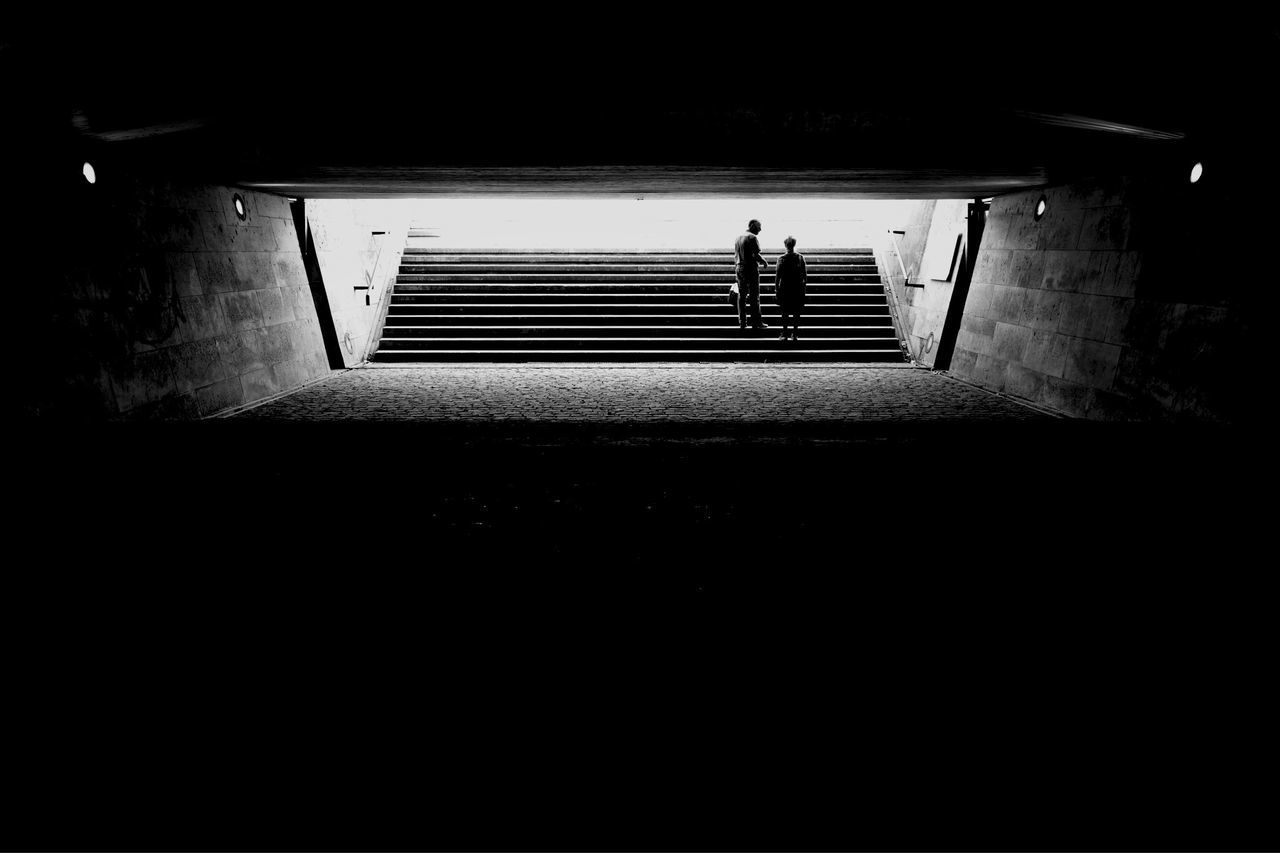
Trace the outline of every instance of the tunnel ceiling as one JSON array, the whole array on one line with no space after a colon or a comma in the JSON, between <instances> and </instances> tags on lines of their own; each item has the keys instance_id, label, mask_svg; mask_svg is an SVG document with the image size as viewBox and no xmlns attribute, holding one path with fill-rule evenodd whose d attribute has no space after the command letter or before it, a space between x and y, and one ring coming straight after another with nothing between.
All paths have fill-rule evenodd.
<instances>
[{"instance_id":1,"label":"tunnel ceiling","mask_svg":"<svg viewBox=\"0 0 1280 853\"><path fill-rule=\"evenodd\" d=\"M481 15L372 11L351 22L269 21L172 22L144 28L113 20L0 44L5 78L24 82L8 113L18 135L63 149L184 179L215 181L306 197L363 197L388 194L828 194L880 197L970 197L1181 161L1234 140L1257 140L1269 131L1280 41L1275 26L1246 22L1095 19L1080 11L1070 24L1024 13L1007 22L938 20L931 38L904 13L876 19L857 13L811 17L718 12L711 18L644 7L646 14L627 23L574 22L529 8L496 26Z\"/></svg>"}]
</instances>

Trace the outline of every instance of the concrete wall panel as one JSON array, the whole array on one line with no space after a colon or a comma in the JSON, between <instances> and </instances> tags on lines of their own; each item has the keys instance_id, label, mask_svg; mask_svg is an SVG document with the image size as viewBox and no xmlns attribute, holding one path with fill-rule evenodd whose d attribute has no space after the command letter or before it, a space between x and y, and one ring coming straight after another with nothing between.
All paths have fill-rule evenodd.
<instances>
[{"instance_id":1,"label":"concrete wall panel","mask_svg":"<svg viewBox=\"0 0 1280 853\"><path fill-rule=\"evenodd\" d=\"M1064 373L1068 346L1071 339L1067 336L1050 330L1035 330L1029 337L1022 356L1022 362L1025 366L1046 376L1062 377Z\"/></svg>"},{"instance_id":2,"label":"concrete wall panel","mask_svg":"<svg viewBox=\"0 0 1280 853\"><path fill-rule=\"evenodd\" d=\"M978 261L973 272L972 281L981 284L992 284L1009 281L1009 270L1012 264L1013 252L1007 250L991 249L980 254Z\"/></svg>"},{"instance_id":3,"label":"concrete wall panel","mask_svg":"<svg viewBox=\"0 0 1280 853\"><path fill-rule=\"evenodd\" d=\"M1078 248L1086 250L1108 249L1121 250L1128 248L1129 230L1129 211L1121 206L1093 208L1086 212Z\"/></svg>"},{"instance_id":4,"label":"concrete wall panel","mask_svg":"<svg viewBox=\"0 0 1280 853\"><path fill-rule=\"evenodd\" d=\"M1032 330L1025 326L996 322L993 340L993 355L997 358L1008 361L1020 361L1029 340Z\"/></svg>"},{"instance_id":5,"label":"concrete wall panel","mask_svg":"<svg viewBox=\"0 0 1280 853\"><path fill-rule=\"evenodd\" d=\"M984 227L983 246L994 250L1007 248L1007 237L1012 222L1008 215L989 216Z\"/></svg>"},{"instance_id":6,"label":"concrete wall panel","mask_svg":"<svg viewBox=\"0 0 1280 853\"><path fill-rule=\"evenodd\" d=\"M173 358L169 350L158 350L136 354L129 358L119 360L110 365L109 370L117 404L123 413L160 400L165 397L176 393Z\"/></svg>"},{"instance_id":7,"label":"concrete wall panel","mask_svg":"<svg viewBox=\"0 0 1280 853\"><path fill-rule=\"evenodd\" d=\"M1244 405L1231 373L1243 358L1250 313L1240 306L1250 289L1224 287L1218 278L1220 242L1229 220L1209 205L1191 206L1184 187L1167 182L1113 178L1000 196L993 202L951 369L955 376L1077 416L1107 420L1162 418L1225 421ZM1032 210L1043 193L1049 206L1038 222ZM988 323L996 324L990 336L978 333Z\"/></svg>"},{"instance_id":8,"label":"concrete wall panel","mask_svg":"<svg viewBox=\"0 0 1280 853\"><path fill-rule=\"evenodd\" d=\"M1044 252L1038 252L1019 251L1014 253L1011 275L1011 283L1017 286L1027 288L1034 288L1039 287L1044 275L1045 260L1046 256ZM985 246L985 231L982 242Z\"/></svg>"},{"instance_id":9,"label":"concrete wall panel","mask_svg":"<svg viewBox=\"0 0 1280 853\"><path fill-rule=\"evenodd\" d=\"M992 285L973 284L970 288L965 308L965 318L971 315L981 317L989 316L994 290Z\"/></svg>"},{"instance_id":10,"label":"concrete wall panel","mask_svg":"<svg viewBox=\"0 0 1280 853\"><path fill-rule=\"evenodd\" d=\"M213 294L231 292L237 289L238 278L232 257L229 253L211 252L194 255L193 261L202 290L207 294Z\"/></svg>"},{"instance_id":11,"label":"concrete wall panel","mask_svg":"<svg viewBox=\"0 0 1280 853\"><path fill-rule=\"evenodd\" d=\"M180 299L178 303L181 317L179 331L182 341L188 343L215 337L227 331L226 323L219 300L215 297L201 295L188 298Z\"/></svg>"},{"instance_id":12,"label":"concrete wall panel","mask_svg":"<svg viewBox=\"0 0 1280 853\"><path fill-rule=\"evenodd\" d=\"M345 200L320 200L306 203L306 211L343 361L348 367L362 362L377 328L381 298L399 264L408 228L408 212L401 206L378 207Z\"/></svg>"},{"instance_id":13,"label":"concrete wall panel","mask_svg":"<svg viewBox=\"0 0 1280 853\"><path fill-rule=\"evenodd\" d=\"M1052 291L1036 290L1030 290L1024 298L1025 314L1029 326L1033 329L1043 331L1052 331L1058 329L1066 301L1070 295Z\"/></svg>"},{"instance_id":14,"label":"concrete wall panel","mask_svg":"<svg viewBox=\"0 0 1280 853\"><path fill-rule=\"evenodd\" d=\"M196 417L207 417L244 403L243 389L239 376L205 386L196 388L192 395L194 399Z\"/></svg>"},{"instance_id":15,"label":"concrete wall panel","mask_svg":"<svg viewBox=\"0 0 1280 853\"><path fill-rule=\"evenodd\" d=\"M1005 365L1005 376L1000 390L1004 393L1013 395L1026 399L1036 399L1041 395L1041 390L1047 379L1046 375L1016 361L1011 361Z\"/></svg>"},{"instance_id":16,"label":"concrete wall panel","mask_svg":"<svg viewBox=\"0 0 1280 853\"><path fill-rule=\"evenodd\" d=\"M180 186L161 179L119 174L116 179L78 201L86 207L71 214L86 224L82 239L70 241L45 298L49 308L33 320L37 333L74 356L61 365L63 380L40 388L24 403L32 411L100 417L146 418L201 417L328 374L315 313L288 202L276 196L218 186ZM237 192L244 198L248 214L243 223L236 215L231 199ZM99 399L90 401L80 391L96 387ZM287 370L273 371L275 365L288 363Z\"/></svg>"},{"instance_id":17,"label":"concrete wall panel","mask_svg":"<svg viewBox=\"0 0 1280 853\"><path fill-rule=\"evenodd\" d=\"M278 393L287 388L280 381L271 366L266 366L245 374L240 377L243 389L243 399L245 403L255 402Z\"/></svg>"},{"instance_id":18,"label":"concrete wall panel","mask_svg":"<svg viewBox=\"0 0 1280 853\"><path fill-rule=\"evenodd\" d=\"M1066 379L1088 387L1106 390L1111 388L1120 359L1121 347L1072 337L1067 348L1067 357L1064 375Z\"/></svg>"},{"instance_id":19,"label":"concrete wall panel","mask_svg":"<svg viewBox=\"0 0 1280 853\"><path fill-rule=\"evenodd\" d=\"M1081 238L1081 231L1085 221L1085 212L1078 209L1069 209L1059 206L1047 212L1038 229L1037 250L1075 250Z\"/></svg>"}]
</instances>

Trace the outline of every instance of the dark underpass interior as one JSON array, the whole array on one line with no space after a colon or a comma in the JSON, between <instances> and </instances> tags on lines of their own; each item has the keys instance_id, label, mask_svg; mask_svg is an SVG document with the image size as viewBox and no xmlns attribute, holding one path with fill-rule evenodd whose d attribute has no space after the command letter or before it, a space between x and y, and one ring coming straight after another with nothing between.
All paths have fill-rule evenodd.
<instances>
[{"instance_id":1,"label":"dark underpass interior","mask_svg":"<svg viewBox=\"0 0 1280 853\"><path fill-rule=\"evenodd\" d=\"M110 849L1248 849L1270 833L1256 761L1265 754L1273 631L1263 502L1239 484L1255 450L1210 431L1049 422L852 429L753 424L658 428L237 423L233 420L29 437L14 528L39 550L9 572L11 717L21 775L5 846ZM348 493L314 460L372 443L398 448L406 460L382 472L363 469ZM190 464L193 444L209 448L197 464L233 473L176 494L162 485ZM973 460L997 450L1026 464L1001 476L976 474ZM1118 470L1127 484L1099 502L1094 482ZM1038 473L1046 458L1072 478Z\"/></svg>"},{"instance_id":2,"label":"dark underpass interior","mask_svg":"<svg viewBox=\"0 0 1280 853\"><path fill-rule=\"evenodd\" d=\"M1271 562L1270 250L1276 29L1270 18L1100 15L1082 7L966 15L931 29L897 8L827 10L823 19L645 7L617 27L532 7L507 12L373 8L350 30L327 15L194 9L149 21L76 19L0 40L15 203L2 206L13 354L4 572L0 848L7 850L831 850L1276 850L1275 599ZM413 353L451 337L498 338L482 312L463 313L468 336L441 333L466 290L399 254L437 233L363 212L357 200L521 199L818 199L912 202L866 260L831 273L829 315L860 329L874 289L878 344L902 372L957 384L1035 417L834 417L576 418L489 417L527 402L481 377L470 418L412 418L440 401L408 393L409 418L383 422L270 415L366 373L399 286ZM699 328L715 293L683 278L682 304L659 292L626 303L645 323L622 323L612 279L568 315L595 329L639 325L658 340L673 315ZM746 346L726 310L712 335L771 357L785 345ZM485 306L501 318L522 302L506 296Z\"/></svg>"}]
</instances>

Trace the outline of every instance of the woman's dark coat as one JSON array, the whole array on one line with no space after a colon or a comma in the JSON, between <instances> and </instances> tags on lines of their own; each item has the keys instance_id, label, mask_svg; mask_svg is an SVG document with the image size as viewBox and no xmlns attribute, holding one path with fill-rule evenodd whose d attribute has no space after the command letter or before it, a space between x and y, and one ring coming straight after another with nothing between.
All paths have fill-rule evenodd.
<instances>
[{"instance_id":1,"label":"woman's dark coat","mask_svg":"<svg viewBox=\"0 0 1280 853\"><path fill-rule=\"evenodd\" d=\"M805 299L806 281L806 267L803 255L794 252L790 252L777 257L775 299L784 312L794 312L803 307Z\"/></svg>"}]
</instances>

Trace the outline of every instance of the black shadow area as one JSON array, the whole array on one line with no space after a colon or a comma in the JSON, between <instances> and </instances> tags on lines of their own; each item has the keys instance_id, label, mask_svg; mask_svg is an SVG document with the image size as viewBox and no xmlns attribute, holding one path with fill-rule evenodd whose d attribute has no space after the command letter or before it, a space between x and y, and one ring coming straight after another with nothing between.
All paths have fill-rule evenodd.
<instances>
[{"instance_id":1,"label":"black shadow area","mask_svg":"<svg viewBox=\"0 0 1280 853\"><path fill-rule=\"evenodd\" d=\"M1065 423L820 429L752 423L663 430L578 427L262 425L232 421L30 433L17 460L4 600L12 794L2 836L5 849L258 850L1109 850L1267 849L1273 830L1263 768L1274 766L1269 518L1247 485L1264 475L1258 442L1245 433Z\"/></svg>"}]
</instances>

